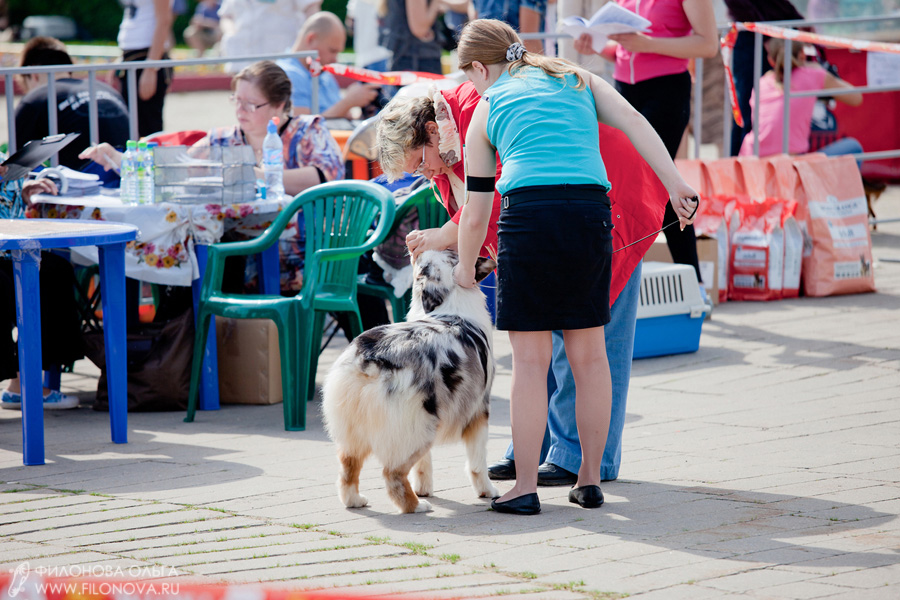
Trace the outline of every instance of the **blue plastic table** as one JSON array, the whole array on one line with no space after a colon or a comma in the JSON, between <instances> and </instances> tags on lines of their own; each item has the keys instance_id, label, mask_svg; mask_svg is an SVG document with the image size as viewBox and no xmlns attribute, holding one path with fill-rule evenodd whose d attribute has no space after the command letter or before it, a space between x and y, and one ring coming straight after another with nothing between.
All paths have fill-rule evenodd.
<instances>
[{"instance_id":1,"label":"blue plastic table","mask_svg":"<svg viewBox=\"0 0 900 600\"><path fill-rule=\"evenodd\" d=\"M127 381L124 246L136 238L137 228L129 225L42 219L0 219L0 250L9 250L13 258L18 330L18 355L22 397L23 459L25 465L44 465L41 327L39 270L41 250L94 245L98 246L110 415L111 436L114 443L127 443Z\"/></svg>"}]
</instances>

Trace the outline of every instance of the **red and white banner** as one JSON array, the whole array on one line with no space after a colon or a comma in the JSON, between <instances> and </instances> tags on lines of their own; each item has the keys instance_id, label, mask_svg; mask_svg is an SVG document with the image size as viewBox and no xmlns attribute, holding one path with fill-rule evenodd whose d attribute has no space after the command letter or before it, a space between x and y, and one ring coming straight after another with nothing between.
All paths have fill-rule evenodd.
<instances>
[{"instance_id":1,"label":"red and white banner","mask_svg":"<svg viewBox=\"0 0 900 600\"><path fill-rule=\"evenodd\" d=\"M767 24L750 22L734 23L729 31L721 40L721 51L726 73L726 77L734 120L738 126L743 127L743 119L739 109L736 91L730 66L732 53L739 29L761 34L770 37L834 48L840 48L858 51L894 53L900 54L900 44L838 37L776 26Z\"/></svg>"},{"instance_id":2,"label":"red and white banner","mask_svg":"<svg viewBox=\"0 0 900 600\"><path fill-rule=\"evenodd\" d=\"M733 25L729 31L721 41L721 50L726 76L733 118L738 127L744 128L744 120L739 108L739 104L731 67L733 50L736 42L738 32L736 26Z\"/></svg>"},{"instance_id":3,"label":"red and white banner","mask_svg":"<svg viewBox=\"0 0 900 600\"><path fill-rule=\"evenodd\" d=\"M312 75L317 76L323 71L353 79L357 81L394 86L403 86L421 82L428 82L445 79L445 75L425 72L402 71L382 72L335 63L322 66L316 59L307 59Z\"/></svg>"},{"instance_id":4,"label":"red and white banner","mask_svg":"<svg viewBox=\"0 0 900 600\"><path fill-rule=\"evenodd\" d=\"M875 52L900 53L900 44L845 38L786 28L760 23L746 22L739 25L747 30L760 33L766 36L835 48L842 48L860 51Z\"/></svg>"}]
</instances>

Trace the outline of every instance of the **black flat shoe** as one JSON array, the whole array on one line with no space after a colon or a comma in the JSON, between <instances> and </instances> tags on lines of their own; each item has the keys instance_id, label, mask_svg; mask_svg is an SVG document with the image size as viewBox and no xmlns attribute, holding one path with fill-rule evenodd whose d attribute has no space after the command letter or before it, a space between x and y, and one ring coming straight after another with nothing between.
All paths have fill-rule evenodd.
<instances>
[{"instance_id":1,"label":"black flat shoe","mask_svg":"<svg viewBox=\"0 0 900 600\"><path fill-rule=\"evenodd\" d=\"M492 509L497 512L520 515L534 515L541 512L541 507L537 493L529 493L504 502L500 502L496 499L492 500L491 505Z\"/></svg>"},{"instance_id":2,"label":"black flat shoe","mask_svg":"<svg viewBox=\"0 0 900 600\"><path fill-rule=\"evenodd\" d=\"M596 485L589 485L571 489L568 495L569 502L578 504L584 508L599 508L604 502L604 498L600 487Z\"/></svg>"},{"instance_id":3,"label":"black flat shoe","mask_svg":"<svg viewBox=\"0 0 900 600\"><path fill-rule=\"evenodd\" d=\"M516 478L515 460L503 459L488 467L488 475L491 480L512 480Z\"/></svg>"},{"instance_id":4,"label":"black flat shoe","mask_svg":"<svg viewBox=\"0 0 900 600\"><path fill-rule=\"evenodd\" d=\"M564 485L573 486L577 481L577 474L569 471L552 463L546 462L539 466L537 484L540 486L560 486Z\"/></svg>"}]
</instances>

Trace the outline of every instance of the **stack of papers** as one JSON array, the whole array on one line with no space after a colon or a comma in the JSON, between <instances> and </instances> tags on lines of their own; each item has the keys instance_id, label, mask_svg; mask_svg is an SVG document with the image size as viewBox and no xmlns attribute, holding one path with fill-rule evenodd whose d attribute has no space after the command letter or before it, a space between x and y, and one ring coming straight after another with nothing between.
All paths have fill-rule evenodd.
<instances>
[{"instance_id":1,"label":"stack of papers","mask_svg":"<svg viewBox=\"0 0 900 600\"><path fill-rule=\"evenodd\" d=\"M99 176L95 174L79 172L64 166L54 167L41 171L43 177L47 177L56 182L58 186L61 195L72 196L85 196L99 194L101 187Z\"/></svg>"},{"instance_id":2,"label":"stack of papers","mask_svg":"<svg viewBox=\"0 0 900 600\"><path fill-rule=\"evenodd\" d=\"M592 47L595 52L600 53L607 43L607 36L624 33L645 32L652 24L652 22L613 2L608 2L588 20L579 16L568 17L560 22L558 29L562 32L567 33L576 39L584 33L592 35Z\"/></svg>"}]
</instances>

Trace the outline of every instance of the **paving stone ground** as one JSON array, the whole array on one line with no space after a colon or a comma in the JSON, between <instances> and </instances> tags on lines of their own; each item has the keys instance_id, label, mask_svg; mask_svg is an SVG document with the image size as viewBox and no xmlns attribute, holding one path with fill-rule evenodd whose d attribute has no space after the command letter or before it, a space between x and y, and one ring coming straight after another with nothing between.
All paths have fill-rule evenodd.
<instances>
[{"instance_id":1,"label":"paving stone ground","mask_svg":"<svg viewBox=\"0 0 900 600\"><path fill-rule=\"evenodd\" d=\"M47 465L22 467L20 415L9 410L0 413L0 573L27 561L32 568L164 568L180 581L252 583L378 595L390 594L426 598L503 596L553 600L635 597L643 599L764 598L897 599L900 589L900 223L885 223L873 234L877 294L720 305L705 324L698 353L635 361L631 385L620 479L602 486L608 502L600 510L586 511L566 502L566 488L541 488L542 515L527 518L497 514L473 494L463 470L463 446L447 446L436 449L434 513L397 516L384 491L378 463L368 462L360 484L371 506L349 511L337 501L335 451L323 432L317 402L309 404L307 432L284 432L281 406L228 406L184 424L182 413L129 414L129 444L113 445L109 438L108 415L90 410L99 372L84 360L63 381L63 390L81 397L80 409L45 414ZM500 458L509 440L510 347L504 332L494 336L499 373L493 389L489 457ZM900 188L892 186L875 207L881 217L900 217ZM343 345L334 341L323 357L319 381Z\"/></svg>"}]
</instances>

